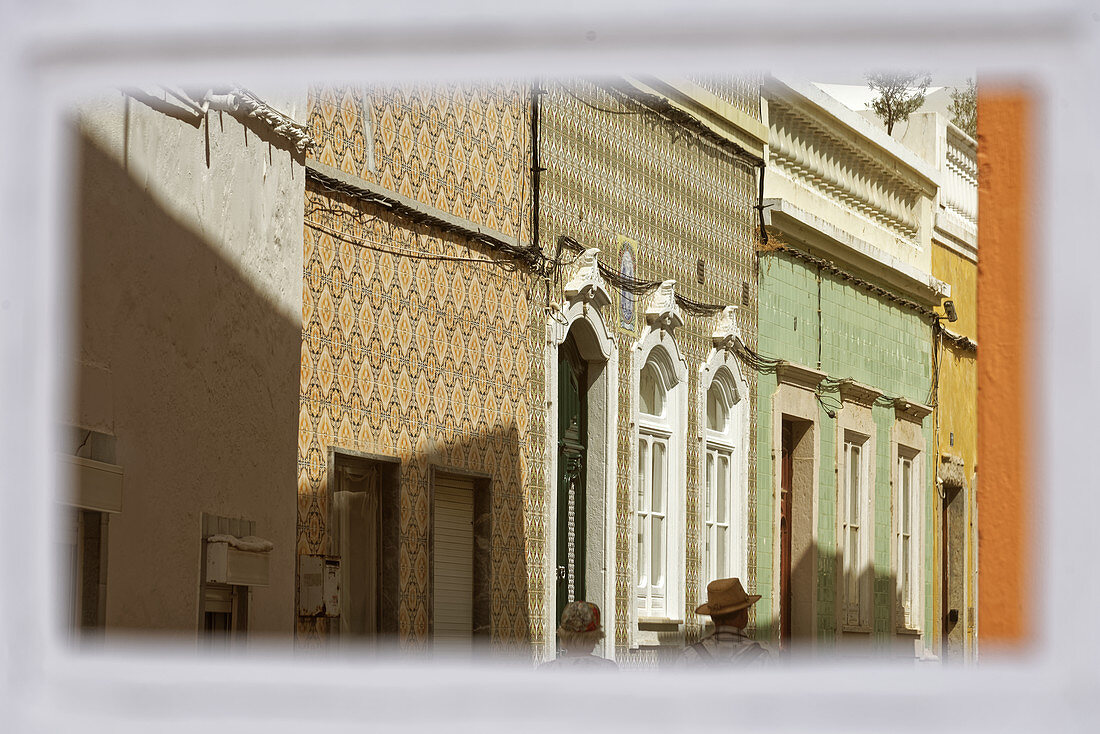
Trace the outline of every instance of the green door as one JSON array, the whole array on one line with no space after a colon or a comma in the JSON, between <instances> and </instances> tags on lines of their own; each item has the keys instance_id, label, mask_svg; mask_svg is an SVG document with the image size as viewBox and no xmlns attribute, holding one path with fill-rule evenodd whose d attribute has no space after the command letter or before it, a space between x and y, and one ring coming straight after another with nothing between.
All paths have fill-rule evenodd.
<instances>
[{"instance_id":1,"label":"green door","mask_svg":"<svg viewBox=\"0 0 1100 734\"><path fill-rule=\"evenodd\" d=\"M587 364L581 357L571 333L559 349L558 390L558 436L556 580L556 623L568 601L585 599L584 570L585 566L586 524L585 486L587 441Z\"/></svg>"}]
</instances>

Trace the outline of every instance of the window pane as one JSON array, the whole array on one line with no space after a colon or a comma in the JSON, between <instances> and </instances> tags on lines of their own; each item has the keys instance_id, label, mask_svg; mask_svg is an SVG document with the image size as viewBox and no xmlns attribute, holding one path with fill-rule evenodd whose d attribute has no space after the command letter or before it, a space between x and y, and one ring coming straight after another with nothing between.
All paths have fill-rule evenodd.
<instances>
[{"instance_id":1,"label":"window pane","mask_svg":"<svg viewBox=\"0 0 1100 734\"><path fill-rule=\"evenodd\" d=\"M659 586L663 584L664 576L663 572L664 554L664 518L655 515L652 516L650 572L653 586Z\"/></svg>"},{"instance_id":2,"label":"window pane","mask_svg":"<svg viewBox=\"0 0 1100 734\"><path fill-rule=\"evenodd\" d=\"M911 486L912 462L907 460L902 463L902 493L901 504L902 532L907 534L911 532Z\"/></svg>"},{"instance_id":3,"label":"window pane","mask_svg":"<svg viewBox=\"0 0 1100 734\"><path fill-rule=\"evenodd\" d=\"M664 512L664 500L666 469L666 444L654 441L653 448L653 469L651 481L651 506L653 512Z\"/></svg>"},{"instance_id":4,"label":"window pane","mask_svg":"<svg viewBox=\"0 0 1100 734\"><path fill-rule=\"evenodd\" d=\"M729 410L719 385L714 385L708 390L707 397L707 417L708 429L717 432L725 432L728 426Z\"/></svg>"},{"instance_id":5,"label":"window pane","mask_svg":"<svg viewBox=\"0 0 1100 734\"><path fill-rule=\"evenodd\" d=\"M649 459L648 451L649 445L647 438L643 437L639 441L639 459L637 485L637 546L636 567L639 587L646 586L648 582L646 571L648 567L646 556L647 545L645 541L648 533L648 504L646 500L647 494Z\"/></svg>"},{"instance_id":6,"label":"window pane","mask_svg":"<svg viewBox=\"0 0 1100 734\"><path fill-rule=\"evenodd\" d=\"M717 546L716 551L716 564L717 572L714 578L726 578L729 576L727 560L727 543L728 527L718 526L716 529L717 534L716 543Z\"/></svg>"},{"instance_id":7,"label":"window pane","mask_svg":"<svg viewBox=\"0 0 1100 734\"><path fill-rule=\"evenodd\" d=\"M859 598L859 576L862 570L859 563L860 555L859 549L860 535L859 527L852 526L849 531L848 547L846 549L846 554L848 561L848 599L851 604L858 604Z\"/></svg>"},{"instance_id":8,"label":"window pane","mask_svg":"<svg viewBox=\"0 0 1100 734\"><path fill-rule=\"evenodd\" d=\"M708 522L713 521L714 517L712 510L714 504L712 500L715 488L714 484L715 472L715 457L713 453L708 451L706 459L706 486L705 517Z\"/></svg>"},{"instance_id":9,"label":"window pane","mask_svg":"<svg viewBox=\"0 0 1100 734\"><path fill-rule=\"evenodd\" d=\"M730 477L729 468L730 461L728 455L719 455L718 464L716 488L717 496L716 500L717 508L716 518L718 523L728 523L728 499L730 491L729 482Z\"/></svg>"},{"instance_id":10,"label":"window pane","mask_svg":"<svg viewBox=\"0 0 1100 734\"><path fill-rule=\"evenodd\" d=\"M903 536L901 546L901 556L899 566L899 581L901 586L903 598L903 608L908 611L911 603L910 582L910 539Z\"/></svg>"},{"instance_id":11,"label":"window pane","mask_svg":"<svg viewBox=\"0 0 1100 734\"><path fill-rule=\"evenodd\" d=\"M665 392L656 368L652 364L648 364L641 370L639 389L639 408L642 413L655 416L661 416L664 412Z\"/></svg>"},{"instance_id":12,"label":"window pane","mask_svg":"<svg viewBox=\"0 0 1100 734\"><path fill-rule=\"evenodd\" d=\"M849 452L849 467L848 482L849 498L847 515L851 524L858 524L860 515L860 480L861 476L860 467L861 452L860 447L851 444Z\"/></svg>"}]
</instances>

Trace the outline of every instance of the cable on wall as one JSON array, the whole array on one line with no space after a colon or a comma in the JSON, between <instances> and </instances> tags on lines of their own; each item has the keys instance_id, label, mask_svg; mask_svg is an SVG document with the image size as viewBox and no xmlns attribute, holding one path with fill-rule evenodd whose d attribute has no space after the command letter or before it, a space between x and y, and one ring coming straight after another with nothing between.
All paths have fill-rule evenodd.
<instances>
[{"instance_id":1,"label":"cable on wall","mask_svg":"<svg viewBox=\"0 0 1100 734\"><path fill-rule=\"evenodd\" d=\"M779 252L786 254L814 265L846 282L850 282L866 291L870 292L898 305L913 311L930 320L938 320L939 316L931 309L897 295L877 285L846 271L829 261L809 254L781 243L777 243L760 252L764 254Z\"/></svg>"},{"instance_id":2,"label":"cable on wall","mask_svg":"<svg viewBox=\"0 0 1100 734\"><path fill-rule=\"evenodd\" d=\"M335 179L307 165L306 170L307 178L328 192L347 196L358 201L374 204L416 223L437 228L446 232L457 234L510 257L517 263L523 263L538 275L545 277L549 275L551 262L536 247L520 245L460 223L457 219L446 219L421 210L403 202L395 197L369 191ZM395 251L391 254L399 254L426 260L455 260L452 258L408 251L402 252ZM494 260L473 258L468 261L497 265L506 269L515 267L515 263L503 263ZM340 215L357 216L349 212L338 210ZM376 246L369 249L383 249ZM325 213L335 213L330 209ZM358 238L345 236L353 240Z\"/></svg>"}]
</instances>

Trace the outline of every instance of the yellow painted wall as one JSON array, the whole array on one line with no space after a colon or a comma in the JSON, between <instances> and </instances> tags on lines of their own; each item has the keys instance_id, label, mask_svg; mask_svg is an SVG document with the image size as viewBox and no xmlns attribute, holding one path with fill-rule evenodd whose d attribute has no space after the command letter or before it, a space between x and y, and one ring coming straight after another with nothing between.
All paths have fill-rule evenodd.
<instances>
[{"instance_id":1,"label":"yellow painted wall","mask_svg":"<svg viewBox=\"0 0 1100 734\"><path fill-rule=\"evenodd\" d=\"M945 339L940 354L940 369L938 402L937 463L943 454L951 454L964 460L967 483L967 496L968 537L965 551L967 560L966 600L965 607L976 609L976 579L977 517L975 509L975 471L977 467L977 364L975 351L957 346ZM949 248L938 244L933 247L932 258L934 276L950 284L959 320L953 323L944 322L949 331L977 340L977 263ZM975 617L960 609L967 649L972 649L975 636ZM937 521L936 533L938 549L943 541ZM943 591L937 588L937 598Z\"/></svg>"},{"instance_id":2,"label":"yellow painted wall","mask_svg":"<svg viewBox=\"0 0 1100 734\"><path fill-rule=\"evenodd\" d=\"M961 349L945 341L943 350L940 377L940 425L941 435L937 445L941 453L951 453L964 459L969 473L976 464L977 389L975 355L973 351ZM948 248L936 245L933 249L933 275L951 285L952 296L958 315L958 321L944 324L952 332L976 340L976 290L977 264ZM954 446L950 445L950 432L955 433Z\"/></svg>"}]
</instances>

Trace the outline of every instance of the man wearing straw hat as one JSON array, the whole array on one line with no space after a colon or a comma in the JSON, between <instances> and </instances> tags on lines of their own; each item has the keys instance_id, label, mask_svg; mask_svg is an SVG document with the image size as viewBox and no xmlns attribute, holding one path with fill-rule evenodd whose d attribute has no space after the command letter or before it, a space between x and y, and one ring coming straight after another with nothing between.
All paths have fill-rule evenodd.
<instances>
[{"instance_id":1,"label":"man wearing straw hat","mask_svg":"<svg viewBox=\"0 0 1100 734\"><path fill-rule=\"evenodd\" d=\"M717 667L767 664L770 655L765 647L747 637L743 631L748 623L748 610L761 596L746 594L738 577L712 581L707 588L707 602L696 609L696 613L710 616L714 624L714 630L694 644L685 648L676 663L676 667Z\"/></svg>"}]
</instances>

